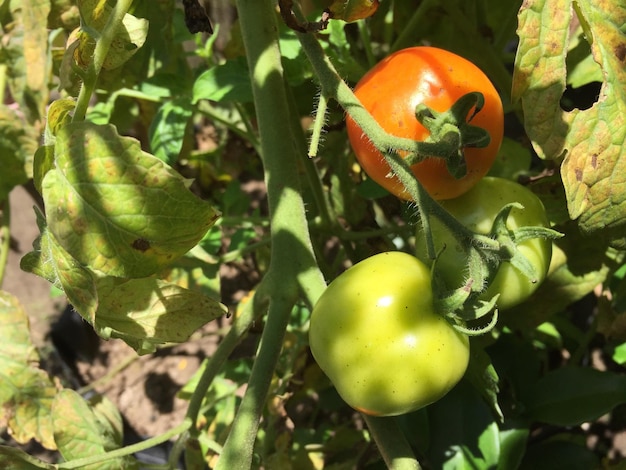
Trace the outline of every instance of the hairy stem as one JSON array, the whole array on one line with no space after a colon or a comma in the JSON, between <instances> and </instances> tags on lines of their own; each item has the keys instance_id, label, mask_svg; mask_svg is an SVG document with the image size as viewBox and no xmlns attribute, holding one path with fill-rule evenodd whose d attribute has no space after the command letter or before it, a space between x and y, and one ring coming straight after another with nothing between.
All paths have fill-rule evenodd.
<instances>
[{"instance_id":1,"label":"hairy stem","mask_svg":"<svg viewBox=\"0 0 626 470\"><path fill-rule=\"evenodd\" d=\"M295 118L290 112L284 81L273 0L238 0L237 5L247 58L250 70L267 187L272 243L270 267L265 279L269 301L269 307L265 326L247 388L218 462L216 469L247 469L251 467L253 452L260 419L266 403L272 376L282 348L282 343L292 308L297 299L300 288L298 281L304 276L308 281L314 280L312 289L321 293L325 284L314 259L299 182L297 163L299 145L295 144L290 120Z\"/></svg>"}]
</instances>

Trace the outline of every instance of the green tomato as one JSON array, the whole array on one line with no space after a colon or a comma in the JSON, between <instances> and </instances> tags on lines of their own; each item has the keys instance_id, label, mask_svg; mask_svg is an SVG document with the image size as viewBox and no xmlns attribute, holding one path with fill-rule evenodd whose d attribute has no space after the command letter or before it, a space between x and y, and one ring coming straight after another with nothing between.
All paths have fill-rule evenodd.
<instances>
[{"instance_id":1,"label":"green tomato","mask_svg":"<svg viewBox=\"0 0 626 470\"><path fill-rule=\"evenodd\" d=\"M468 192L457 198L439 202L443 207L469 229L480 234L488 234L491 230L494 219L504 205L515 202L519 203L525 208L521 209L513 208L506 222L507 227L512 230L525 226L550 227L544 206L539 198L527 188L513 181L496 177L485 177ZM502 263L494 279L481 298L485 300L493 298L497 294L501 294L496 305L502 311L519 304L528 298L538 287L547 275L552 253L552 241L544 238L536 238L521 242L519 249L532 265L536 274L535 283L507 262ZM452 235L439 221L432 218L431 228L436 251L439 252L445 246L437 262L436 274L442 278L448 288L457 288L466 282L467 270L462 268L468 265L463 248ZM418 257L426 262L425 246L423 234L418 230L416 243Z\"/></svg>"},{"instance_id":2,"label":"green tomato","mask_svg":"<svg viewBox=\"0 0 626 470\"><path fill-rule=\"evenodd\" d=\"M402 252L388 252L373 256L355 265L336 278L323 293L312 312L309 337L311 351L320 367L332 381L341 397L352 407L365 413L377 416L400 415L423 407L441 398L462 378L467 368L469 357L469 342L467 337L453 328L447 320L434 312L430 273L427 267L415 257Z\"/></svg>"}]
</instances>

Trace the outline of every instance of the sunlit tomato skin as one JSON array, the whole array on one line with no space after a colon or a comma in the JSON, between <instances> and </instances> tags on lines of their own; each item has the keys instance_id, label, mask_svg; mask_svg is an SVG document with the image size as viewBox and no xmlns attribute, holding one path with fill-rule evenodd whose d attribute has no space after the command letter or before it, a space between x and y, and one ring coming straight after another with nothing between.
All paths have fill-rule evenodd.
<instances>
[{"instance_id":1,"label":"sunlit tomato skin","mask_svg":"<svg viewBox=\"0 0 626 470\"><path fill-rule=\"evenodd\" d=\"M414 256L400 252L388 252L373 256L355 265L339 276L330 284L314 307L311 318L309 338L311 351L320 367L332 381L341 397L352 407L365 413L378 416L400 415L421 408L441 398L461 379L467 368L469 357L469 339L453 328L446 319L434 312L430 275L426 266Z\"/></svg>"},{"instance_id":2,"label":"sunlit tomato skin","mask_svg":"<svg viewBox=\"0 0 626 470\"><path fill-rule=\"evenodd\" d=\"M380 62L361 78L354 91L361 102L383 129L392 135L422 141L430 134L415 118L415 108L421 102L436 111L442 112L450 108L457 99L468 93L477 91L483 94L485 101L483 109L474 116L470 123L488 130L491 139L489 145L483 148L465 148L464 153L467 164L467 174L458 180L449 173L444 160L436 158L429 158L411 167L414 173L429 194L437 200L451 199L465 193L486 174L492 165L502 142L503 132L503 112L502 103L497 91L484 73L473 63L451 52L433 47L420 46L404 49L392 54ZM410 199L397 177L388 177L390 169L383 157L351 117L347 116L346 121L349 140L360 164L369 177L395 195L404 199Z\"/></svg>"},{"instance_id":3,"label":"sunlit tomato skin","mask_svg":"<svg viewBox=\"0 0 626 470\"><path fill-rule=\"evenodd\" d=\"M496 216L504 205L515 202L520 203L525 208L512 210L507 220L507 227L511 230L525 226L550 227L545 209L540 199L529 189L511 180L495 177L485 177L468 192L458 198L441 202L441 205L464 225L476 233L488 234ZM519 248L535 269L537 282L533 282L507 262L502 263L492 283L481 297L486 300L499 293L497 307L501 310L506 310L519 304L532 295L546 277L552 256L552 241L544 238L535 238L520 243ZM435 249L439 251L445 246L438 259L436 273L443 278L448 288L459 288L465 281L467 260L461 247L454 237L434 217L431 224ZM423 233L418 229L416 240L418 251L418 257L425 260L425 248Z\"/></svg>"}]
</instances>

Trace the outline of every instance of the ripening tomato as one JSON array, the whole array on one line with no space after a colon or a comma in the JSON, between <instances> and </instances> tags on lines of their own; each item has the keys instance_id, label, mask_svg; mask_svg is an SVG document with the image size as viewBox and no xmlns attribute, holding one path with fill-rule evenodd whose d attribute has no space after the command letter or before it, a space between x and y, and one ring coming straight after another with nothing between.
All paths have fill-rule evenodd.
<instances>
[{"instance_id":1,"label":"ripening tomato","mask_svg":"<svg viewBox=\"0 0 626 470\"><path fill-rule=\"evenodd\" d=\"M318 364L330 379L343 399L355 409L371 415L386 416L403 414L423 407L441 398L461 379L467 369L469 357L469 342L467 337L454 329L448 321L434 311L430 273L427 267L415 257L401 252L386 252L371 257L355 265L332 281L314 307L311 317L309 337L311 351Z\"/></svg>"},{"instance_id":2,"label":"ripening tomato","mask_svg":"<svg viewBox=\"0 0 626 470\"><path fill-rule=\"evenodd\" d=\"M372 16L377 10L379 6L379 0L333 0L328 9L331 14L331 18L343 20L347 22L352 22Z\"/></svg>"},{"instance_id":3,"label":"ripening tomato","mask_svg":"<svg viewBox=\"0 0 626 470\"><path fill-rule=\"evenodd\" d=\"M429 194L437 200L454 198L466 192L486 174L492 165L502 142L503 132L503 112L502 103L497 91L484 73L473 63L451 52L433 47L420 46L404 49L392 54L380 62L361 78L353 91L364 106L385 131L396 136L422 141L430 134L415 118L416 106L421 103L438 112L446 111L462 96L471 92L481 92L485 98L484 107L471 119L470 124L486 129L491 137L489 145L482 148L464 148L464 154L467 165L467 174L458 180L448 172L445 161L440 158L429 158L412 166L413 172ZM349 140L360 164L369 177L398 197L410 199L397 177L389 177L390 169L382 155L373 145L357 124L348 115L346 121Z\"/></svg>"},{"instance_id":4,"label":"ripening tomato","mask_svg":"<svg viewBox=\"0 0 626 470\"><path fill-rule=\"evenodd\" d=\"M529 189L513 181L497 177L485 177L468 192L457 198L441 202L442 206L466 227L477 233L488 234L499 211L507 204L516 202L522 205L523 209L513 208L506 221L507 229L512 230L526 226L550 227L542 201ZM519 243L518 248L534 268L536 276L534 282L519 271L511 264L505 261L500 266L495 277L481 298L487 300L500 293L496 306L502 311L513 307L524 301L536 290L547 275L552 255L552 241L544 238L534 238ZM465 281L466 272L463 268L468 262L466 255L459 243L447 229L437 220L432 217L431 228L436 251L440 253L436 269L437 275L441 276L449 289L460 287ZM426 261L426 250L421 229L418 229L416 240L418 257Z\"/></svg>"}]
</instances>

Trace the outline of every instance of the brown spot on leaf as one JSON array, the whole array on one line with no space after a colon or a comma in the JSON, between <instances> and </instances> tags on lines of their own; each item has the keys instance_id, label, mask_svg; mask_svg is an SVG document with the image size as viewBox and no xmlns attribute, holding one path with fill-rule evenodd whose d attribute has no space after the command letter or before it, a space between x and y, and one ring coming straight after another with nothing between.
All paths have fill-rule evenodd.
<instances>
[{"instance_id":1,"label":"brown spot on leaf","mask_svg":"<svg viewBox=\"0 0 626 470\"><path fill-rule=\"evenodd\" d=\"M576 180L579 182L583 181L582 180L582 169L580 168L576 168L575 170Z\"/></svg>"},{"instance_id":2,"label":"brown spot on leaf","mask_svg":"<svg viewBox=\"0 0 626 470\"><path fill-rule=\"evenodd\" d=\"M597 162L598 156L597 154L593 154L591 158L591 165L595 170L597 167Z\"/></svg>"},{"instance_id":3,"label":"brown spot on leaf","mask_svg":"<svg viewBox=\"0 0 626 470\"><path fill-rule=\"evenodd\" d=\"M617 57L620 62L623 62L626 57L626 44L622 43L619 43L614 49L615 56Z\"/></svg>"},{"instance_id":4,"label":"brown spot on leaf","mask_svg":"<svg viewBox=\"0 0 626 470\"><path fill-rule=\"evenodd\" d=\"M131 245L132 247L133 248L139 251L144 252L148 250L151 247L150 242L142 238L141 238L134 240Z\"/></svg>"}]
</instances>

